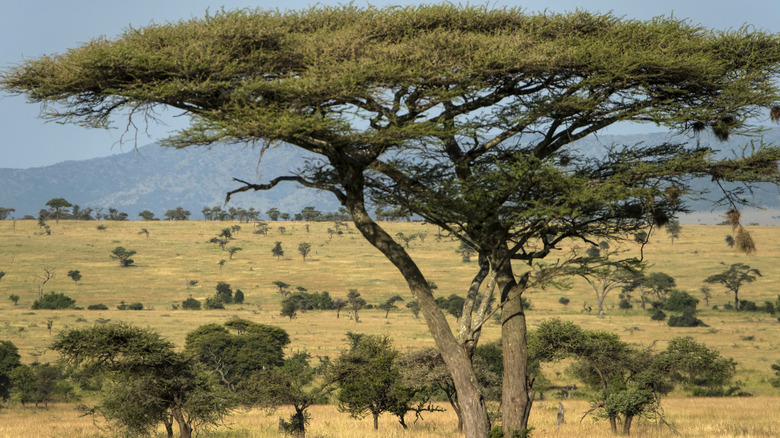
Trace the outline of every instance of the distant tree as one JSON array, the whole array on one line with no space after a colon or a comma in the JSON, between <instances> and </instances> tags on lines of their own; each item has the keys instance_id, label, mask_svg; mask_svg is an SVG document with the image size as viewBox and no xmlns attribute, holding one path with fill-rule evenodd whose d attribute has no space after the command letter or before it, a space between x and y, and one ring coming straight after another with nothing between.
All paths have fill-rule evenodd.
<instances>
[{"instance_id":1,"label":"distant tree","mask_svg":"<svg viewBox=\"0 0 780 438\"><path fill-rule=\"evenodd\" d=\"M245 295L241 289L237 289L234 294L233 298L233 302L236 304L243 304L245 299Z\"/></svg>"},{"instance_id":2,"label":"distant tree","mask_svg":"<svg viewBox=\"0 0 780 438\"><path fill-rule=\"evenodd\" d=\"M270 208L270 209L266 211L266 215L268 216L271 221L276 221L279 219L281 212L276 208Z\"/></svg>"},{"instance_id":3,"label":"distant tree","mask_svg":"<svg viewBox=\"0 0 780 438\"><path fill-rule=\"evenodd\" d=\"M599 246L593 246L588 249L586 255L573 260L569 273L584 279L591 287L597 296L598 317L603 317L604 302L607 295L632 279L642 266L637 259L611 260L608 242L602 241Z\"/></svg>"},{"instance_id":4,"label":"distant tree","mask_svg":"<svg viewBox=\"0 0 780 438\"><path fill-rule=\"evenodd\" d=\"M228 283L219 281L216 286L216 291L215 298L224 304L229 304L233 303L233 292L231 287Z\"/></svg>"},{"instance_id":5,"label":"distant tree","mask_svg":"<svg viewBox=\"0 0 780 438\"><path fill-rule=\"evenodd\" d=\"M298 312L299 308L298 302L291 296L289 296L284 298L281 302L281 307L280 316L284 316L289 318L291 320L296 317Z\"/></svg>"},{"instance_id":6,"label":"distant tree","mask_svg":"<svg viewBox=\"0 0 780 438\"><path fill-rule=\"evenodd\" d=\"M230 240L234 238L232 234L233 234L233 229L230 227L225 227L227 228L223 228L218 236L223 238L227 240Z\"/></svg>"},{"instance_id":7,"label":"distant tree","mask_svg":"<svg viewBox=\"0 0 780 438\"><path fill-rule=\"evenodd\" d=\"M12 386L11 377L12 370L22 365L20 361L21 357L18 353L18 348L12 342L4 340L0 340L0 400L4 402L8 400Z\"/></svg>"},{"instance_id":8,"label":"distant tree","mask_svg":"<svg viewBox=\"0 0 780 438\"><path fill-rule=\"evenodd\" d=\"M306 206L301 210L300 215L304 221L315 221L319 220L323 213L319 211L312 206Z\"/></svg>"},{"instance_id":9,"label":"distant tree","mask_svg":"<svg viewBox=\"0 0 780 438\"><path fill-rule=\"evenodd\" d=\"M42 403L46 408L52 401L67 401L73 394L73 388L67 381L61 366L55 365L36 363L29 365L22 365L14 368L10 375L14 391L22 404L33 403L37 406Z\"/></svg>"},{"instance_id":10,"label":"distant tree","mask_svg":"<svg viewBox=\"0 0 780 438\"><path fill-rule=\"evenodd\" d=\"M181 221L188 220L191 214L191 211L186 210L179 206L172 210L167 210L164 215L166 220L173 221Z\"/></svg>"},{"instance_id":11,"label":"distant tree","mask_svg":"<svg viewBox=\"0 0 780 438\"><path fill-rule=\"evenodd\" d=\"M290 219L290 214L285 212L286 213L280 213L279 218L283 220L284 221L286 221Z\"/></svg>"},{"instance_id":12,"label":"distant tree","mask_svg":"<svg viewBox=\"0 0 780 438\"><path fill-rule=\"evenodd\" d=\"M398 307L394 304L399 301L403 301L403 298L399 295L394 295L379 305L378 308L386 312L385 317L386 319L389 315L389 311Z\"/></svg>"},{"instance_id":13,"label":"distant tree","mask_svg":"<svg viewBox=\"0 0 780 438\"><path fill-rule=\"evenodd\" d=\"M68 208L72 207L72 204L63 198L53 198L47 201L45 205L48 206L54 217L57 224L63 214L68 214Z\"/></svg>"},{"instance_id":14,"label":"distant tree","mask_svg":"<svg viewBox=\"0 0 780 438\"><path fill-rule=\"evenodd\" d=\"M740 308L739 292L743 284L748 283L752 283L758 277L763 276L758 269L752 268L748 265L741 263L735 263L730 266L721 273L712 275L704 279L705 283L718 283L723 285L726 289L734 294L734 307L739 312ZM725 266L725 262L720 264Z\"/></svg>"},{"instance_id":15,"label":"distant tree","mask_svg":"<svg viewBox=\"0 0 780 438\"><path fill-rule=\"evenodd\" d=\"M682 226L677 219L670 219L664 226L665 231L670 239L672 244L673 244L675 240L679 238L682 230Z\"/></svg>"},{"instance_id":16,"label":"distant tree","mask_svg":"<svg viewBox=\"0 0 780 438\"><path fill-rule=\"evenodd\" d=\"M70 309L75 307L75 300L74 300L62 293L51 292L44 295L33 303L32 308L33 310L42 309L54 310L61 309Z\"/></svg>"},{"instance_id":17,"label":"distant tree","mask_svg":"<svg viewBox=\"0 0 780 438\"><path fill-rule=\"evenodd\" d=\"M271 283L273 284L279 288L279 292L282 296L286 296L290 292L287 290L290 286L290 285L282 281L277 280Z\"/></svg>"},{"instance_id":18,"label":"distant tree","mask_svg":"<svg viewBox=\"0 0 780 438\"><path fill-rule=\"evenodd\" d=\"M472 257L476 254L476 251L464 241L460 241L460 244L458 249L456 252L461 255L461 260L465 263L470 262Z\"/></svg>"},{"instance_id":19,"label":"distant tree","mask_svg":"<svg viewBox=\"0 0 780 438\"><path fill-rule=\"evenodd\" d=\"M406 235L402 232L398 232L397 234L396 232L396 237L403 242L404 242L405 248L409 249L410 247L410 242L418 238L418 234L414 234Z\"/></svg>"},{"instance_id":20,"label":"distant tree","mask_svg":"<svg viewBox=\"0 0 780 438\"><path fill-rule=\"evenodd\" d=\"M711 289L708 285L705 285L701 286L700 291L704 297L706 306L709 307L709 301L711 297Z\"/></svg>"},{"instance_id":21,"label":"distant tree","mask_svg":"<svg viewBox=\"0 0 780 438\"><path fill-rule=\"evenodd\" d=\"M19 297L20 299L19 295L14 294L10 294L9 297L9 298L14 304L14 306L18 305Z\"/></svg>"},{"instance_id":22,"label":"distant tree","mask_svg":"<svg viewBox=\"0 0 780 438\"><path fill-rule=\"evenodd\" d=\"M0 220L5 220L9 217L11 213L15 212L16 210L12 208L8 208L0 207Z\"/></svg>"},{"instance_id":23,"label":"distant tree","mask_svg":"<svg viewBox=\"0 0 780 438\"><path fill-rule=\"evenodd\" d=\"M736 242L733 236L731 235L727 235L725 239L725 241L728 247L733 248Z\"/></svg>"},{"instance_id":24,"label":"distant tree","mask_svg":"<svg viewBox=\"0 0 780 438\"><path fill-rule=\"evenodd\" d=\"M226 245L230 242L226 239L221 239L218 237L213 237L207 242L219 245L222 250L225 250Z\"/></svg>"},{"instance_id":25,"label":"distant tree","mask_svg":"<svg viewBox=\"0 0 780 438\"><path fill-rule=\"evenodd\" d=\"M236 253L242 250L242 248L240 247L230 247L226 250L229 252L229 259L233 260L232 259L235 253Z\"/></svg>"},{"instance_id":26,"label":"distant tree","mask_svg":"<svg viewBox=\"0 0 780 438\"><path fill-rule=\"evenodd\" d=\"M70 365L82 367L100 375L110 383L102 394L100 404L93 414L102 416L117 428L121 428L131 435L151 435L160 423L164 423L169 437L173 435L173 421L178 424L181 438L190 438L197 427L218 424L235 407L236 399L220 386L216 384L188 354L177 352L175 346L150 329L138 328L120 323L108 323L84 329L75 329L62 332L56 336L51 348L61 354Z\"/></svg>"},{"instance_id":27,"label":"distant tree","mask_svg":"<svg viewBox=\"0 0 780 438\"><path fill-rule=\"evenodd\" d=\"M128 250L123 247L117 246L111 253L110 257L119 261L121 267L128 267L134 263L134 259L129 258L136 254L136 250Z\"/></svg>"},{"instance_id":28,"label":"distant tree","mask_svg":"<svg viewBox=\"0 0 780 438\"><path fill-rule=\"evenodd\" d=\"M359 318L358 311L366 305L366 301L361 297L359 292L355 289L350 289L347 295L347 300L348 306L352 311L355 322L359 322Z\"/></svg>"},{"instance_id":29,"label":"distant tree","mask_svg":"<svg viewBox=\"0 0 780 438\"><path fill-rule=\"evenodd\" d=\"M337 312L337 318L341 317L340 316L340 311L346 307L347 307L348 303L348 302L340 298L335 298L333 301L332 308L336 310Z\"/></svg>"},{"instance_id":30,"label":"distant tree","mask_svg":"<svg viewBox=\"0 0 780 438\"><path fill-rule=\"evenodd\" d=\"M0 280L2 280L6 274L4 271L0 271Z\"/></svg>"},{"instance_id":31,"label":"distant tree","mask_svg":"<svg viewBox=\"0 0 780 438\"><path fill-rule=\"evenodd\" d=\"M570 299L566 297L560 297L558 301L561 304L566 308L569 303L570 303Z\"/></svg>"},{"instance_id":32,"label":"distant tree","mask_svg":"<svg viewBox=\"0 0 780 438\"><path fill-rule=\"evenodd\" d=\"M142 303L138 302L132 303L126 303L123 299L117 307L118 310L143 310L144 307Z\"/></svg>"},{"instance_id":33,"label":"distant tree","mask_svg":"<svg viewBox=\"0 0 780 438\"><path fill-rule=\"evenodd\" d=\"M413 314L415 318L419 318L419 313L421 309L419 303L415 300L414 300L407 303L406 306Z\"/></svg>"},{"instance_id":34,"label":"distant tree","mask_svg":"<svg viewBox=\"0 0 780 438\"><path fill-rule=\"evenodd\" d=\"M301 242L298 247L298 251L302 256L304 261L309 253L311 252L311 244L307 242Z\"/></svg>"},{"instance_id":35,"label":"distant tree","mask_svg":"<svg viewBox=\"0 0 780 438\"><path fill-rule=\"evenodd\" d=\"M465 302L465 298L462 297L452 293L449 297L437 297L436 300L437 305L448 314L455 316L456 318L460 318L462 316L462 312L463 306Z\"/></svg>"},{"instance_id":36,"label":"distant tree","mask_svg":"<svg viewBox=\"0 0 780 438\"><path fill-rule=\"evenodd\" d=\"M78 282L82 277L82 276L79 270L70 270L67 274L74 282Z\"/></svg>"},{"instance_id":37,"label":"distant tree","mask_svg":"<svg viewBox=\"0 0 780 438\"><path fill-rule=\"evenodd\" d=\"M159 219L155 218L155 214L152 212L148 210L144 210L140 212L139 212L138 216L142 218L145 221L154 221Z\"/></svg>"},{"instance_id":38,"label":"distant tree","mask_svg":"<svg viewBox=\"0 0 780 438\"><path fill-rule=\"evenodd\" d=\"M39 281L38 286L38 293L39 299L43 297L43 292L45 284L51 280L56 277L54 268L44 267L43 270L43 274L39 275L35 277Z\"/></svg>"},{"instance_id":39,"label":"distant tree","mask_svg":"<svg viewBox=\"0 0 780 438\"><path fill-rule=\"evenodd\" d=\"M776 363L771 365L771 369L773 370L775 375L774 377L770 379L770 383L773 387L778 388L780 388L780 361L776 362Z\"/></svg>"},{"instance_id":40,"label":"distant tree","mask_svg":"<svg viewBox=\"0 0 780 438\"><path fill-rule=\"evenodd\" d=\"M276 240L274 248L273 247L271 251L273 255L277 257L277 261L278 260L284 255L284 251L282 247L282 242Z\"/></svg>"}]
</instances>

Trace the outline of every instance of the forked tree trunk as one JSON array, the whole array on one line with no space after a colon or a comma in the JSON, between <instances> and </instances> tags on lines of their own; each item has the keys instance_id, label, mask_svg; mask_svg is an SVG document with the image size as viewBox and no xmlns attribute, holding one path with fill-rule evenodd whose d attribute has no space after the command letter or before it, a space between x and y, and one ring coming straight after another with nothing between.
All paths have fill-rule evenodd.
<instances>
[{"instance_id":1,"label":"forked tree trunk","mask_svg":"<svg viewBox=\"0 0 780 438\"><path fill-rule=\"evenodd\" d=\"M176 421L179 427L180 433L180 438L191 438L192 434L192 428L187 422L180 408L172 408L172 413L173 417Z\"/></svg>"},{"instance_id":2,"label":"forked tree trunk","mask_svg":"<svg viewBox=\"0 0 780 438\"><path fill-rule=\"evenodd\" d=\"M629 435L631 426L632 425L633 415L626 415L626 417L623 424L623 434L625 435Z\"/></svg>"},{"instance_id":3,"label":"forked tree trunk","mask_svg":"<svg viewBox=\"0 0 780 438\"><path fill-rule=\"evenodd\" d=\"M463 417L465 436L469 438L487 438L490 427L490 423L484 399L479 388L470 357L465 348L457 342L445 317L437 305L427 282L415 263L400 245L383 229L370 218L365 209L363 201L363 185L359 184L344 184L348 196L341 201L348 210L357 228L365 238L393 263L406 280L412 294L419 304L429 329L454 381Z\"/></svg>"}]
</instances>

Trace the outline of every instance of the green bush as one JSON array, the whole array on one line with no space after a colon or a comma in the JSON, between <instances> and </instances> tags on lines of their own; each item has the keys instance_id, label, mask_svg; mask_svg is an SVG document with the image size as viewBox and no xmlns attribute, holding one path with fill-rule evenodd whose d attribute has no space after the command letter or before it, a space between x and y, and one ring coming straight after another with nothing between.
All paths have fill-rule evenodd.
<instances>
[{"instance_id":1,"label":"green bush","mask_svg":"<svg viewBox=\"0 0 780 438\"><path fill-rule=\"evenodd\" d=\"M192 296L181 302L181 308L185 310L200 310L201 308L201 302L198 300L193 298Z\"/></svg>"},{"instance_id":2,"label":"green bush","mask_svg":"<svg viewBox=\"0 0 780 438\"><path fill-rule=\"evenodd\" d=\"M138 302L129 304L126 304L123 300L119 306L117 306L117 309L122 310L143 310L143 304Z\"/></svg>"},{"instance_id":3,"label":"green bush","mask_svg":"<svg viewBox=\"0 0 780 438\"><path fill-rule=\"evenodd\" d=\"M44 295L33 303L32 309L48 309L52 310L59 309L70 309L75 308L75 300L61 293L52 292Z\"/></svg>"},{"instance_id":4,"label":"green bush","mask_svg":"<svg viewBox=\"0 0 780 438\"><path fill-rule=\"evenodd\" d=\"M707 325L702 321L694 316L693 312L687 311L679 316L674 315L669 317L669 319L667 322L668 326L673 327L707 327Z\"/></svg>"},{"instance_id":5,"label":"green bush","mask_svg":"<svg viewBox=\"0 0 780 438\"><path fill-rule=\"evenodd\" d=\"M108 308L105 304L99 303L101 304L96 304L90 305L86 308L89 310L108 310Z\"/></svg>"},{"instance_id":6,"label":"green bush","mask_svg":"<svg viewBox=\"0 0 780 438\"><path fill-rule=\"evenodd\" d=\"M699 300L686 292L678 290L672 290L668 295L668 297L663 304L664 310L678 312L695 311L697 305Z\"/></svg>"}]
</instances>

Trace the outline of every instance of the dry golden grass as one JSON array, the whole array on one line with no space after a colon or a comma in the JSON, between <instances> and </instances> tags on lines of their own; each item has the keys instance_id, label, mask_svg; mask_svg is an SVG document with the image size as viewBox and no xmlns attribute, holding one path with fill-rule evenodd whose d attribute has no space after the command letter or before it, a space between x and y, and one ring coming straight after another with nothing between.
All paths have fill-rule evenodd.
<instances>
[{"instance_id":1,"label":"dry golden grass","mask_svg":"<svg viewBox=\"0 0 780 438\"><path fill-rule=\"evenodd\" d=\"M280 296L272 282L278 280L313 291L329 291L332 297L345 297L348 289L355 288L373 305L395 294L411 300L407 287L395 269L352 228L330 240L326 231L333 223L311 223L308 234L302 222L271 223L269 235L252 234L252 225L223 222L51 222L52 235L43 235L33 221L0 221L0 269L8 274L0 281L0 338L16 343L25 362L57 360L54 353L46 349L51 340L46 321L53 320L53 334L67 328L92 326L98 320L124 321L157 330L180 346L187 332L206 322L222 322L234 316L279 326L291 333L291 350L305 349L316 355L336 356L343 347L346 331L390 335L400 350L434 345L422 319L415 319L402 305L386 319L382 310L362 310L360 325L349 319L345 310L337 320L333 311L304 313L292 320L278 316ZM738 361L736 381L745 390L762 397L739 399L701 399L671 398L663 402L674 424L687 436L780 436L777 391L769 386L770 365L780 358L779 321L768 314L702 309L699 316L710 328L673 328L651 320L642 309L618 310L616 293L606 299L607 316L602 319L581 312L583 303L595 304L593 293L583 282L574 281L571 290L529 291L527 295L534 307L528 318L532 328L547 318L562 317L589 329L611 330L630 342L663 346L667 339L688 334ZM780 258L780 227L749 227L759 248L755 256L738 255L724 244L728 226L684 226L681 238L672 245L662 232L644 251L653 271L663 271L675 277L679 287L702 299L698 291L706 277L722 269L721 263L743 262L760 269L765 276L744 287L740 297L758 302L776 300L780 289L775 286ZM410 251L429 280L436 282L440 295L462 294L476 265L462 262L455 252L459 244L446 238L437 242L435 226L410 223L386 224L391 233L428 233L424 242L413 240ZM17 433L24 424L35 429L50 421L69 433L55 436L81 436L95 431L89 419L78 419L72 407L58 405L48 410L27 410L14 406L2 412L1 436L42 436L35 430ZM609 434L607 424L588 421L574 425L574 412L585 411L586 402L573 402L567 427L555 435L553 402L539 402L532 417L538 436L597 436ZM369 433L370 421L356 422L326 406L315 408L311 436L364 436ZM111 310L32 311L30 307L37 296L37 285L44 268L54 268L56 276L43 290L61 292L77 300L77 306L105 303ZM220 311L174 311L171 306L191 296L202 300L214 293L218 281L225 281L246 293L246 303ZM451 413L426 416L426 422L405 433L387 416L380 436L453 436ZM276 436L276 419L261 412L236 413L233 431L218 436ZM242 226L230 245L244 248L228 261L228 254L207 241L232 224ZM122 268L108 256L117 245L136 250L136 267ZM573 383L564 372L564 364L550 364L545 373L556 383ZM728 303L734 299L714 284L711 305ZM144 303L145 311L116 311L119 301ZM299 242L310 242L314 250L305 262L297 252ZM482 340L498 339L499 325L488 323ZM281 241L286 255L279 261L270 253L275 241ZM667 436L648 425L639 424L636 431L652 436ZM80 270L84 278L76 284L65 274L72 269ZM12 293L21 297L17 307L6 297ZM565 309L557 300L564 295L572 301ZM149 238L139 232L144 227L150 232ZM189 280L198 280L197 286L188 287ZM280 235L279 225L288 229ZM227 260L222 268L217 262Z\"/></svg>"},{"instance_id":2,"label":"dry golden grass","mask_svg":"<svg viewBox=\"0 0 780 438\"><path fill-rule=\"evenodd\" d=\"M633 426L631 435L638 438L683 437L717 437L772 438L780 436L780 397L759 396L751 398L712 398L706 399L670 398L663 401L666 418L675 430L660 425L655 419L638 419ZM334 405L310 407L312 418L306 435L310 438L362 438L367 436L409 438L455 438L461 436L455 429L456 417L451 411L425 414L423 420L414 423L409 420L409 429L404 430L391 415L380 416L379 430L374 432L371 417L356 421L340 411ZM102 423L93 424L91 417L83 417L70 405L55 405L47 409L23 408L15 405L3 410L0 425L0 438L37 437L49 436L62 438L112 436ZM606 421L588 417L579 421L588 408L587 402L579 400L563 401L566 411L566 423L556 429L557 401L536 401L531 419L534 437L597 438L613 437ZM274 438L282 436L278 431L278 418L290 416L291 409L282 408L274 412L259 410L240 410L228 417L223 425L211 431L201 431L197 436L220 438ZM157 436L164 437L164 430L160 427Z\"/></svg>"}]
</instances>

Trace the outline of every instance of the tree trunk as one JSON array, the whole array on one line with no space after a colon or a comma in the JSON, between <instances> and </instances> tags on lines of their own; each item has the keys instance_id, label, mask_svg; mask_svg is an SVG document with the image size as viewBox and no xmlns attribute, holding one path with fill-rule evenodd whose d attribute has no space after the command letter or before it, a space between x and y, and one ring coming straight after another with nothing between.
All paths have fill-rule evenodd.
<instances>
[{"instance_id":1,"label":"tree trunk","mask_svg":"<svg viewBox=\"0 0 780 438\"><path fill-rule=\"evenodd\" d=\"M373 416L373 424L374 430L378 430L378 422L379 414L372 414Z\"/></svg>"},{"instance_id":2,"label":"tree trunk","mask_svg":"<svg viewBox=\"0 0 780 438\"><path fill-rule=\"evenodd\" d=\"M738 296L738 290L735 290L734 293L735 298L735 302L734 307L736 311L740 311L740 304Z\"/></svg>"},{"instance_id":3,"label":"tree trunk","mask_svg":"<svg viewBox=\"0 0 780 438\"><path fill-rule=\"evenodd\" d=\"M463 416L465 434L466 438L487 438L490 427L490 423L484 399L479 388L470 357L465 348L457 342L443 313L436 303L428 283L416 264L401 246L367 214L363 201L363 184L353 182L352 184L343 184L348 196L340 199L351 215L356 227L364 237L394 264L406 281L412 294L419 304L429 330L452 376L456 389ZM361 179L362 175L355 178Z\"/></svg>"},{"instance_id":4,"label":"tree trunk","mask_svg":"<svg viewBox=\"0 0 780 438\"><path fill-rule=\"evenodd\" d=\"M173 428L173 419L171 418L164 418L163 421L167 434L167 438L173 438L173 433L174 435Z\"/></svg>"},{"instance_id":5,"label":"tree trunk","mask_svg":"<svg viewBox=\"0 0 780 438\"><path fill-rule=\"evenodd\" d=\"M191 438L192 434L192 426L188 425L186 420L180 408L172 408L172 413L173 417L176 421L179 426L180 434L180 438Z\"/></svg>"},{"instance_id":6,"label":"tree trunk","mask_svg":"<svg viewBox=\"0 0 780 438\"><path fill-rule=\"evenodd\" d=\"M615 417L609 417L609 419L611 430L613 434L617 434L617 422Z\"/></svg>"},{"instance_id":7,"label":"tree trunk","mask_svg":"<svg viewBox=\"0 0 780 438\"><path fill-rule=\"evenodd\" d=\"M625 435L629 435L631 426L632 425L633 415L626 415L626 417L623 424L623 434Z\"/></svg>"},{"instance_id":8,"label":"tree trunk","mask_svg":"<svg viewBox=\"0 0 780 438\"><path fill-rule=\"evenodd\" d=\"M504 371L503 375L502 398L502 430L505 437L511 437L516 432L521 432L527 429L528 419L533 401L533 393L527 373L527 363L528 357L526 336L527 332L525 315L522 303L522 286L516 283L510 267L502 270L497 281L501 291L503 304L502 313L502 339Z\"/></svg>"}]
</instances>

